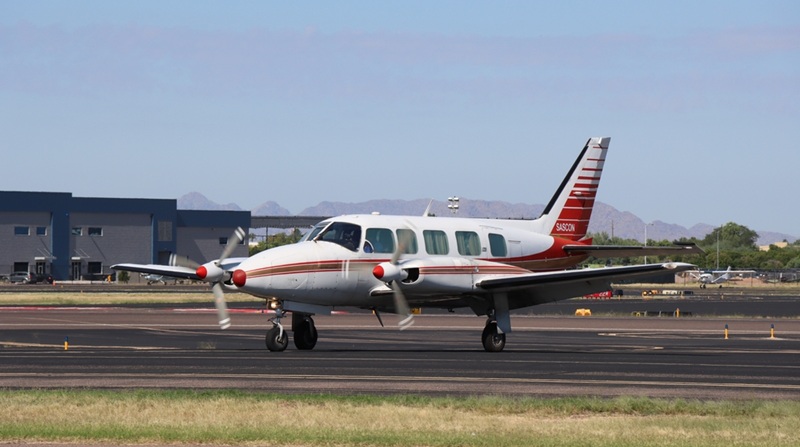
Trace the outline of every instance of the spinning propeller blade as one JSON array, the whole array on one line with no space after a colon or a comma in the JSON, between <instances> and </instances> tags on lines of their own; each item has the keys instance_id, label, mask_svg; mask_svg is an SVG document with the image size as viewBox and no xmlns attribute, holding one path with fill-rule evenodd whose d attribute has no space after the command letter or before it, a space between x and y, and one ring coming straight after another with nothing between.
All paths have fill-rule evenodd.
<instances>
[{"instance_id":1,"label":"spinning propeller blade","mask_svg":"<svg viewBox=\"0 0 800 447\"><path fill-rule=\"evenodd\" d=\"M215 306L217 310L219 324L221 329L226 329L230 327L231 323L224 295L222 282L231 279L231 273L222 269L223 262L232 254L236 247L245 238L245 232L241 227L237 227L232 234L227 243L219 259L202 265L184 256L178 255L172 255L170 258L170 265L187 267L196 269L196 273L199 278L205 282L211 283Z\"/></svg>"},{"instance_id":2,"label":"spinning propeller blade","mask_svg":"<svg viewBox=\"0 0 800 447\"><path fill-rule=\"evenodd\" d=\"M227 329L231 324L225 299L224 294L221 283L217 282L212 285L212 292L214 296L214 301L217 311L219 324L221 329Z\"/></svg>"},{"instance_id":3,"label":"spinning propeller blade","mask_svg":"<svg viewBox=\"0 0 800 447\"><path fill-rule=\"evenodd\" d=\"M413 325L414 321L407 301L402 291L400 284L401 279L399 278L391 282L391 287L393 292L395 311L398 314L406 317L397 323L401 330L404 330ZM409 240L410 235L406 232L400 232L398 235L398 243L397 248L390 261L393 266L397 267L401 256L412 241Z\"/></svg>"}]
</instances>

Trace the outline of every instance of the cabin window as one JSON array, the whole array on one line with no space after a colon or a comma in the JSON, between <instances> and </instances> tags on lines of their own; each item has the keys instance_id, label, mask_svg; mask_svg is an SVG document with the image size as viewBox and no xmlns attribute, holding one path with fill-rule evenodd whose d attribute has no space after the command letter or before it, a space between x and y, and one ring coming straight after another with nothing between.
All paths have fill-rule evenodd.
<instances>
[{"instance_id":1,"label":"cabin window","mask_svg":"<svg viewBox=\"0 0 800 447\"><path fill-rule=\"evenodd\" d=\"M393 253L395 250L394 236L390 229L382 228L370 228L366 230L366 240L364 246L364 252L371 253L369 252L380 253Z\"/></svg>"},{"instance_id":2,"label":"cabin window","mask_svg":"<svg viewBox=\"0 0 800 447\"><path fill-rule=\"evenodd\" d=\"M423 234L427 253L433 255L445 255L449 253L448 241L445 232L438 230L424 230Z\"/></svg>"},{"instance_id":3,"label":"cabin window","mask_svg":"<svg viewBox=\"0 0 800 447\"><path fill-rule=\"evenodd\" d=\"M473 232L457 231L456 236L457 248L460 255L465 256L476 256L480 255L481 246L479 237L477 233Z\"/></svg>"},{"instance_id":4,"label":"cabin window","mask_svg":"<svg viewBox=\"0 0 800 447\"><path fill-rule=\"evenodd\" d=\"M103 231L101 227L88 227L88 235L91 236L101 236L103 235Z\"/></svg>"},{"instance_id":5,"label":"cabin window","mask_svg":"<svg viewBox=\"0 0 800 447\"><path fill-rule=\"evenodd\" d=\"M36 235L39 236L46 236L47 234L47 227L36 227Z\"/></svg>"},{"instance_id":6,"label":"cabin window","mask_svg":"<svg viewBox=\"0 0 800 447\"><path fill-rule=\"evenodd\" d=\"M403 254L416 254L418 251L418 247L416 233L409 229L397 229L397 237L398 243Z\"/></svg>"},{"instance_id":7,"label":"cabin window","mask_svg":"<svg viewBox=\"0 0 800 447\"><path fill-rule=\"evenodd\" d=\"M335 243L344 247L352 251L356 251L360 244L361 240L361 227L354 224L343 222L334 222L325 229L315 240Z\"/></svg>"},{"instance_id":8,"label":"cabin window","mask_svg":"<svg viewBox=\"0 0 800 447\"><path fill-rule=\"evenodd\" d=\"M507 257L507 247L505 239L502 235L499 234L489 233L488 238L489 236L490 251L492 256L497 257Z\"/></svg>"},{"instance_id":9,"label":"cabin window","mask_svg":"<svg viewBox=\"0 0 800 447\"><path fill-rule=\"evenodd\" d=\"M29 227L25 226L15 226L14 229L14 234L18 236L26 236L30 235L30 231Z\"/></svg>"}]
</instances>

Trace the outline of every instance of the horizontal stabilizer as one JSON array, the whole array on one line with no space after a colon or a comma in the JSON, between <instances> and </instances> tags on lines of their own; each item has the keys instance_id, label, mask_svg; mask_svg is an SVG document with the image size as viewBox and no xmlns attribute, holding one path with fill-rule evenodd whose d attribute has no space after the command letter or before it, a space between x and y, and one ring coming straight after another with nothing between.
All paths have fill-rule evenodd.
<instances>
[{"instance_id":1,"label":"horizontal stabilizer","mask_svg":"<svg viewBox=\"0 0 800 447\"><path fill-rule=\"evenodd\" d=\"M664 256L681 255L704 254L704 251L694 244L681 244L670 246L605 246L583 245L579 244L571 245L564 245L563 250L570 254L584 254L600 258L623 257L646 256Z\"/></svg>"}]
</instances>

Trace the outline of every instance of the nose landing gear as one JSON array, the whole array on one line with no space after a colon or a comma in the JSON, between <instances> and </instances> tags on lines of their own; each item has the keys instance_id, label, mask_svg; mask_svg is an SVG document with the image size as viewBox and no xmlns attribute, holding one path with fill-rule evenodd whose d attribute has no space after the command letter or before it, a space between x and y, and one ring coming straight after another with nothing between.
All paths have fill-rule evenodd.
<instances>
[{"instance_id":1,"label":"nose landing gear","mask_svg":"<svg viewBox=\"0 0 800 447\"><path fill-rule=\"evenodd\" d=\"M282 308L275 309L276 315L273 319L269 320L273 322L273 326L267 331L265 340L267 348L273 352L280 352L285 350L288 345L288 334L284 329L280 322L281 319L285 314Z\"/></svg>"},{"instance_id":2,"label":"nose landing gear","mask_svg":"<svg viewBox=\"0 0 800 447\"><path fill-rule=\"evenodd\" d=\"M302 313L292 312L292 328L295 347L300 350L310 350L314 348L318 339L318 333L311 315ZM273 352L280 352L285 350L288 346L288 334L281 323L281 319L287 315L280 304L276 304L275 308L276 316L270 320L274 325L266 332L266 347Z\"/></svg>"}]
</instances>

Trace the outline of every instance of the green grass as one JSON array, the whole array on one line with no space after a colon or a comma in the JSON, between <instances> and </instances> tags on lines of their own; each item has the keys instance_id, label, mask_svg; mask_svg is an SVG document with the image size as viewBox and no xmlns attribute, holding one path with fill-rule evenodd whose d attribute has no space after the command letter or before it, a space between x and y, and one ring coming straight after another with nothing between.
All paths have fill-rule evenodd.
<instances>
[{"instance_id":1,"label":"green grass","mask_svg":"<svg viewBox=\"0 0 800 447\"><path fill-rule=\"evenodd\" d=\"M236 391L105 391L83 390L0 390L0 443L31 442L214 444L301 446L723 446L800 446L800 401L708 401L655 399L628 397L612 399L590 398L568 398L550 399L494 397L442 398L406 395L381 396L290 395Z\"/></svg>"}]
</instances>

